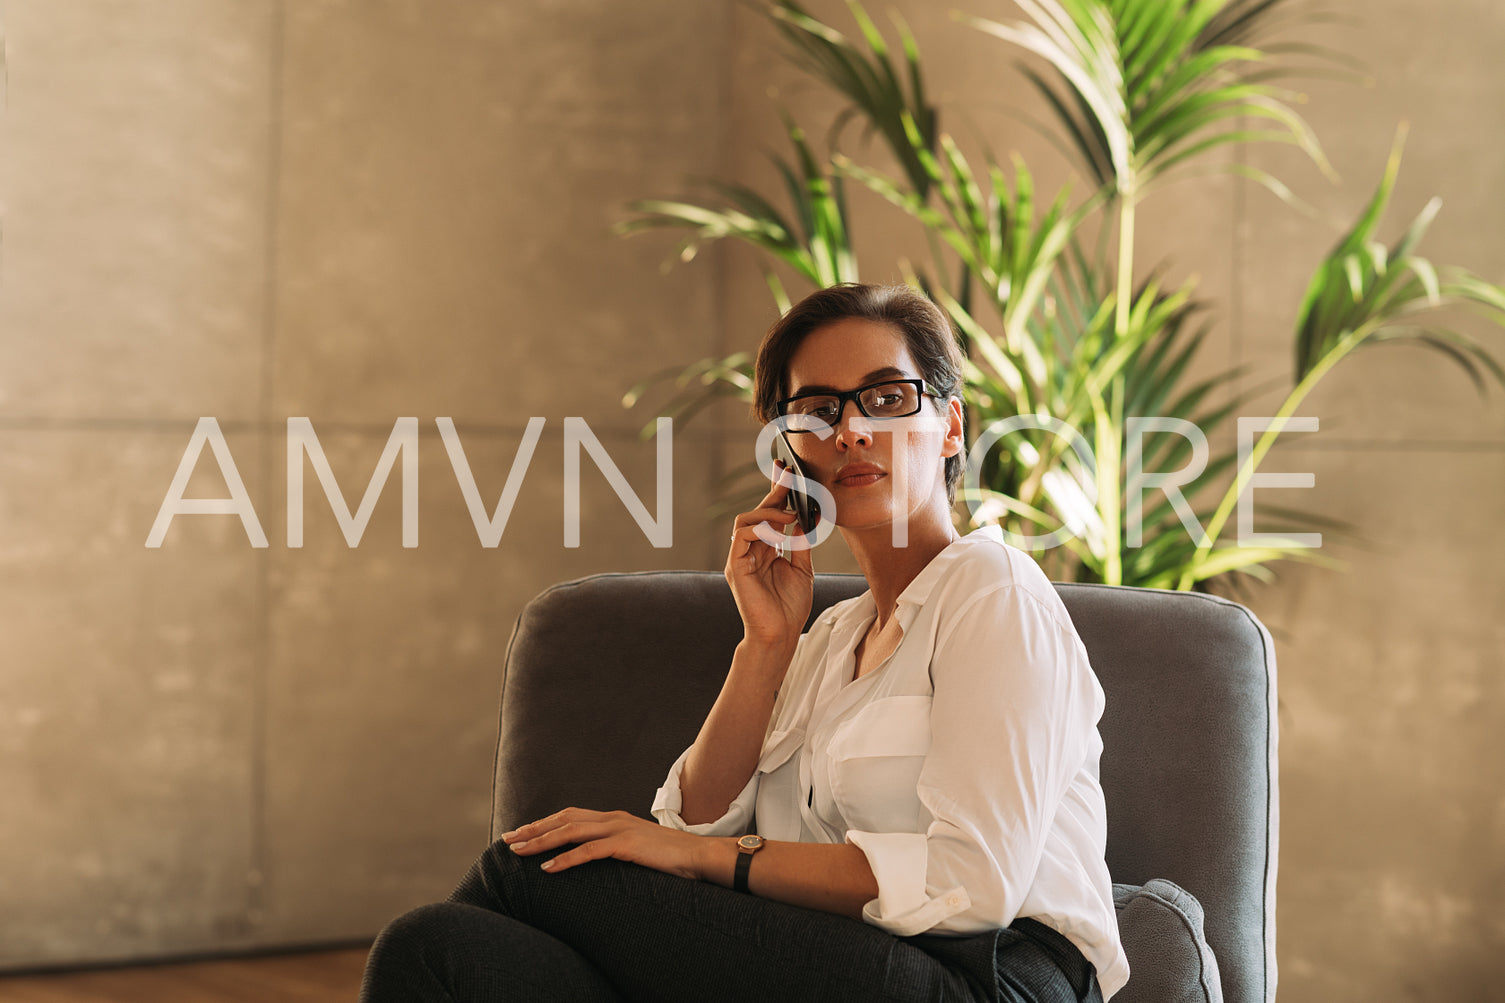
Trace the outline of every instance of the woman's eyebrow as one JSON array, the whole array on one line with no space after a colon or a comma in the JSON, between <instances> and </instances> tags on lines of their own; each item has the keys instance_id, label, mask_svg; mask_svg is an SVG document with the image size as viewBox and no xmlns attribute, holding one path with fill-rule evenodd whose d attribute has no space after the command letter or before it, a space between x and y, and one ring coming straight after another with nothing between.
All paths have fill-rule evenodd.
<instances>
[{"instance_id":1,"label":"woman's eyebrow","mask_svg":"<svg viewBox=\"0 0 1505 1003\"><path fill-rule=\"evenodd\" d=\"M897 367L888 366L874 370L862 376L856 386L865 386L888 379L909 379L914 378L907 375L905 371ZM839 392L838 389L828 384L807 384L792 391L791 396L799 396L818 393L830 393Z\"/></svg>"}]
</instances>

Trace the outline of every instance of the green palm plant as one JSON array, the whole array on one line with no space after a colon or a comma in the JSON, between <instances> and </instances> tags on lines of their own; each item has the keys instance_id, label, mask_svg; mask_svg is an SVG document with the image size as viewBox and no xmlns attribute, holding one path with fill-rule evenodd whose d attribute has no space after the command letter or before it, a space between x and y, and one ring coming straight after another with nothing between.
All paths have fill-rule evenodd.
<instances>
[{"instance_id":1,"label":"green palm plant","mask_svg":"<svg viewBox=\"0 0 1505 1003\"><path fill-rule=\"evenodd\" d=\"M1321 151L1302 120L1283 103L1274 85L1247 80L1245 70L1265 60L1259 49L1226 41L1228 5L1222 0L1167 3L1162 0L1020 0L1031 20L1007 25L975 18L969 23L1045 59L1059 78L1053 82L1031 73L1031 79L1070 136L1114 220L1117 236L1112 343L1125 358L1149 343L1145 331L1134 328L1133 281L1137 207L1155 188L1211 150L1235 142L1289 139L1322 163ZM1095 371L1081 383L1092 409L1098 485L1118 485L1121 476L1127 376L1122 368L1108 375ZM1124 582L1121 497L1118 490L1096 490L1096 514L1101 533L1112 538L1100 540L1102 581ZM1257 131L1240 126L1247 117L1280 125L1276 131ZM1258 22L1247 17L1238 22L1247 36Z\"/></svg>"},{"instance_id":2,"label":"green palm plant","mask_svg":"<svg viewBox=\"0 0 1505 1003\"><path fill-rule=\"evenodd\" d=\"M1482 391L1486 375L1505 385L1505 370L1483 347L1464 335L1427 324L1427 314L1450 306L1473 307L1505 323L1505 290L1456 267L1440 271L1414 251L1440 208L1440 199L1431 199L1392 248L1374 239L1392 194L1400 163L1401 144L1398 138L1379 186L1358 221L1323 259L1310 281L1298 315L1295 349L1296 382L1226 489L1207 525L1207 537L1182 564L1173 584L1182 589L1239 565L1231 563L1251 557L1215 552L1213 542L1219 536L1240 497L1275 440L1320 380L1344 359L1361 348L1387 342L1410 341L1439 351L1460 365ZM1169 575L1155 583L1169 584Z\"/></svg>"},{"instance_id":3,"label":"green palm plant","mask_svg":"<svg viewBox=\"0 0 1505 1003\"><path fill-rule=\"evenodd\" d=\"M1291 71L1265 37L1282 0L1017 0L1026 18L1009 24L964 17L965 22L1045 63L1025 70L1056 122L1056 139L1080 166L1081 178L1042 199L1034 176L1017 156L1006 168L990 155L974 168L927 102L918 44L899 21L901 61L857 0L847 0L862 41L859 45L788 0L777 0L766 9L799 65L849 101L829 130L826 156L820 159L786 115L799 169L777 160L793 212L785 215L744 187L713 185L718 203L639 201L622 233L663 226L687 229L686 256L702 241L730 237L757 245L815 287L857 278L843 180L859 182L917 220L927 237L928 267L909 273L949 314L966 354L975 460L964 496L976 521L997 521L1020 542L1047 552L1059 577L1187 589L1239 572L1262 577L1276 559L1326 560L1302 546L1299 531L1324 524L1310 516L1282 511L1283 529L1245 547L1228 530L1229 517L1272 445L1316 383L1360 346L1406 339L1436 350L1462 365L1482 387L1486 375L1505 384L1505 371L1472 339L1429 323L1433 309L1462 303L1505 323L1505 291L1459 269L1438 270L1414 252L1437 208L1430 204L1392 249L1375 241L1394 183L1399 146L1365 212L1315 271L1297 325L1295 386L1248 456L1207 446L1250 396L1233 393L1243 373L1233 369L1191 382L1187 373L1211 326L1191 284L1168 289L1160 276L1135 279L1136 213L1142 201L1181 177L1211 169L1233 170L1287 197L1279 180L1243 164L1209 164L1211 151L1262 142L1292 143L1330 174L1318 142L1276 82ZM684 415L720 396L747 396L752 382L745 354L660 373L678 380L671 412ZM891 178L842 151L844 129L858 119L889 148L900 171ZM1151 474L1193 466L1187 497L1163 490L1148 509L1141 502ZM772 270L765 271L780 311L790 302ZM1171 420L1148 432L1139 415ZM1000 420L1013 428L994 445Z\"/></svg>"}]
</instances>

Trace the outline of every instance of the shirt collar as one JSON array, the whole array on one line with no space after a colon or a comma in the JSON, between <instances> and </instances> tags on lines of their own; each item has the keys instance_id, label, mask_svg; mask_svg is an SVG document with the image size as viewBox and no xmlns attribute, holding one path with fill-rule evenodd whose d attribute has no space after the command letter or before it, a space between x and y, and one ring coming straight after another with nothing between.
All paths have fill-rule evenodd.
<instances>
[{"instance_id":1,"label":"shirt collar","mask_svg":"<svg viewBox=\"0 0 1505 1003\"><path fill-rule=\"evenodd\" d=\"M907 628L910 617L902 614L905 606L917 609L925 604L936 586L944 576L949 565L958 559L967 547L986 541L1003 544L1002 530L997 525L988 525L977 529L953 541L930 561L898 597L897 604L901 612L901 625ZM877 611L870 589L854 599L850 605L840 604L828 608L818 619L828 624L834 624L843 612L849 616L871 618ZM838 611L844 605L846 609Z\"/></svg>"}]
</instances>

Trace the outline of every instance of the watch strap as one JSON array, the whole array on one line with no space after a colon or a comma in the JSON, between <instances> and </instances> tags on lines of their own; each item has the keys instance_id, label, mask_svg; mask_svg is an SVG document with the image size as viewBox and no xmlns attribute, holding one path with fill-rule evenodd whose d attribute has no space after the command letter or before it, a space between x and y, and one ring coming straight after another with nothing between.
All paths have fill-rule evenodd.
<instances>
[{"instance_id":1,"label":"watch strap","mask_svg":"<svg viewBox=\"0 0 1505 1003\"><path fill-rule=\"evenodd\" d=\"M739 852L735 866L733 881L733 889L742 893L749 893L748 877L751 863L754 854L749 852Z\"/></svg>"}]
</instances>

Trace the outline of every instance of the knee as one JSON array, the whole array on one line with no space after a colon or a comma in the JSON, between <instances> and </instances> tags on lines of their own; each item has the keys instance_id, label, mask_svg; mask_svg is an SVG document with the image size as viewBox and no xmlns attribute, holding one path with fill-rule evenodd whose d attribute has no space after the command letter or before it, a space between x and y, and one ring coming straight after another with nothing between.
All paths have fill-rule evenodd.
<instances>
[{"instance_id":1,"label":"knee","mask_svg":"<svg viewBox=\"0 0 1505 1003\"><path fill-rule=\"evenodd\" d=\"M360 995L361 1003L383 1003L426 998L432 981L432 961L442 950L451 920L443 903L413 909L388 923L375 940L367 958Z\"/></svg>"},{"instance_id":2,"label":"knee","mask_svg":"<svg viewBox=\"0 0 1505 1003\"><path fill-rule=\"evenodd\" d=\"M375 966L396 962L400 963L424 957L427 946L444 943L453 922L448 903L435 903L415 908L391 921L382 930L373 944L368 961L368 971Z\"/></svg>"}]
</instances>

